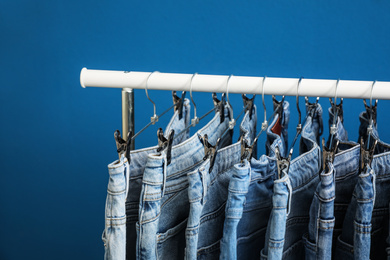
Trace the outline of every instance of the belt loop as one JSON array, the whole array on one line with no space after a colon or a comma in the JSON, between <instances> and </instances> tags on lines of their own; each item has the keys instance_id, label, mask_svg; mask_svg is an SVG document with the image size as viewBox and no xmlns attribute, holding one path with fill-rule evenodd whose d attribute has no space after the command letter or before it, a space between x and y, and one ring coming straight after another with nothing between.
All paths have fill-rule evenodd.
<instances>
[{"instance_id":1,"label":"belt loop","mask_svg":"<svg viewBox=\"0 0 390 260\"><path fill-rule=\"evenodd\" d=\"M373 200L373 207L375 206L376 192L376 175L373 169L371 167L370 169L370 173L372 176L373 186L373 190L374 194L372 195L374 195Z\"/></svg>"},{"instance_id":2,"label":"belt loop","mask_svg":"<svg viewBox=\"0 0 390 260\"><path fill-rule=\"evenodd\" d=\"M288 196L288 206L286 216L288 216L290 212L291 206L292 193L292 189L289 177L287 174L287 178L288 178L286 182L286 185L289 193Z\"/></svg>"},{"instance_id":3,"label":"belt loop","mask_svg":"<svg viewBox=\"0 0 390 260\"><path fill-rule=\"evenodd\" d=\"M202 204L204 204L204 200L206 196L207 192L207 186L206 179L208 176L207 177L208 173L209 172L206 172L205 168L202 168L201 171L201 175L202 181L203 191Z\"/></svg>"},{"instance_id":4,"label":"belt loop","mask_svg":"<svg viewBox=\"0 0 390 260\"><path fill-rule=\"evenodd\" d=\"M167 171L167 157L165 152L162 152L164 164L163 167L163 183L161 199L164 196L165 192L166 179Z\"/></svg>"},{"instance_id":5,"label":"belt loop","mask_svg":"<svg viewBox=\"0 0 390 260\"><path fill-rule=\"evenodd\" d=\"M125 168L125 183L126 187L125 200L126 202L128 193L129 188L129 184L130 170L130 164L127 160L126 158L125 161L126 163L124 164Z\"/></svg>"}]
</instances>

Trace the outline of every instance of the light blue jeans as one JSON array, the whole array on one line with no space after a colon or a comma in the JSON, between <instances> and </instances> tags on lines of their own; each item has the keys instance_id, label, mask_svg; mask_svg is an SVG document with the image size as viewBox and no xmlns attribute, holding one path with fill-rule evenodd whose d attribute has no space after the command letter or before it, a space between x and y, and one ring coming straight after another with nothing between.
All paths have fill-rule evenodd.
<instances>
[{"instance_id":1,"label":"light blue jeans","mask_svg":"<svg viewBox=\"0 0 390 260\"><path fill-rule=\"evenodd\" d=\"M188 195L190 203L190 213L188 219L186 231L186 244L185 259L218 259L220 255L220 242L224 233L225 205L230 203L228 196L228 192L229 182L233 174L240 169L234 165L240 162L241 150L241 143L237 142L218 151L214 166L211 172L209 170L209 160L205 161L199 168L192 172L188 173L188 183L189 181ZM240 125L240 131L251 144L256 135L256 123L257 121L256 106L252 112L252 119L247 111Z\"/></svg>"},{"instance_id":2,"label":"light blue jeans","mask_svg":"<svg viewBox=\"0 0 390 260\"><path fill-rule=\"evenodd\" d=\"M109 176L105 212L105 228L103 232L102 239L104 243L105 251L104 260L114 259L125 259L126 253L126 249L125 245L126 241L126 226L125 203L127 188L127 183L129 171L129 167L127 159L122 155L119 161L116 161L108 165Z\"/></svg>"},{"instance_id":3,"label":"light blue jeans","mask_svg":"<svg viewBox=\"0 0 390 260\"><path fill-rule=\"evenodd\" d=\"M343 125L341 118L338 116L336 124L337 128L334 138L339 141L338 149L333 162L328 164L328 172L323 171L320 175L320 182L317 187L310 209L310 220L308 230L308 234L304 235L305 248L306 252L306 259L310 260L319 259L330 259L334 250L337 238L341 231L348 205L351 199L358 175L360 155L360 146L354 142L348 141L348 135ZM329 127L333 122L333 111L329 107Z\"/></svg>"},{"instance_id":4,"label":"light blue jeans","mask_svg":"<svg viewBox=\"0 0 390 260\"><path fill-rule=\"evenodd\" d=\"M378 132L375 124L374 126L372 138L369 143L373 144L374 139L378 140L371 165L364 171L360 173L354 192L352 200L349 206L342 230L342 234L338 237L336 253L336 257L344 257L344 259L384 259L387 257L386 246L386 239L389 235L388 230L389 209L390 197L388 193L390 186L390 145L383 142L379 139ZM367 113L363 111L360 115L359 140L361 136L366 142L368 138L367 132L368 120Z\"/></svg>"},{"instance_id":5,"label":"light blue jeans","mask_svg":"<svg viewBox=\"0 0 390 260\"><path fill-rule=\"evenodd\" d=\"M318 145L319 137L322 132L322 110L321 105L317 104L307 108L308 117L303 127L300 142L300 156L291 161L289 172L283 172L281 178L274 181L272 202L273 206L267 229L265 246L261 253L261 259L304 259L305 253L302 238L303 234L308 233L309 216L310 204L319 181L319 173L321 165L321 151Z\"/></svg>"},{"instance_id":6,"label":"light blue jeans","mask_svg":"<svg viewBox=\"0 0 390 260\"><path fill-rule=\"evenodd\" d=\"M162 257L166 259L180 259L184 258L185 241L185 231L189 210L187 173L195 169L204 162L204 148L198 136L207 134L210 143L215 144L218 138L228 129L229 117L227 106L221 111L217 111L213 119L193 136L182 143L173 147L171 151L171 163L167 165L165 150L158 154L149 154L143 177L139 208L139 220L137 223L137 259L158 259ZM222 147L231 143L231 130L222 139L220 143Z\"/></svg>"},{"instance_id":7,"label":"light blue jeans","mask_svg":"<svg viewBox=\"0 0 390 260\"><path fill-rule=\"evenodd\" d=\"M129 182L128 183L130 192L127 194L126 203L126 260L132 260L136 259L136 246L137 240L136 223L138 220L138 216L140 197L142 185L142 179L148 156L147 154L156 153L157 146L131 151L130 174ZM165 129L164 135L167 137L171 130L175 130L175 136L188 126L190 123L190 103L188 99L185 99L183 105L182 118L179 118L179 112L176 111ZM187 131L173 140L173 145L178 144L188 139L189 135L189 128Z\"/></svg>"},{"instance_id":8,"label":"light blue jeans","mask_svg":"<svg viewBox=\"0 0 390 260\"><path fill-rule=\"evenodd\" d=\"M289 119L289 102L284 102L281 115L276 114L266 132L267 136L266 140L267 155L262 155L260 159L253 158L248 162L235 164L233 173L229 183L228 195L228 199L226 204L223 237L221 241L221 250L220 259L255 259L259 257L261 248L258 246L264 244L266 227L271 210L273 182L277 175L275 150L278 146L283 156L287 149L286 145L288 140L287 130ZM281 131L275 131L276 128Z\"/></svg>"}]
</instances>

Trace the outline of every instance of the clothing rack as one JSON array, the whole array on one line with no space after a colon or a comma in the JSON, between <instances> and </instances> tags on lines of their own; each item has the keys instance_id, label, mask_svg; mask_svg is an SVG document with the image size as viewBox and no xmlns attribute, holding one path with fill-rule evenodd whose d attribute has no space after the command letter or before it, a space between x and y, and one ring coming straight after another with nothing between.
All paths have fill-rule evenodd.
<instances>
[{"instance_id":1,"label":"clothing rack","mask_svg":"<svg viewBox=\"0 0 390 260\"><path fill-rule=\"evenodd\" d=\"M127 133L130 129L134 134L134 94L133 89L163 90L181 91L185 91L189 92L192 84L192 91L199 92L209 92L226 93L228 88L228 93L255 94L296 96L300 80L298 96L321 97L331 97L363 99L390 99L390 82L381 82L365 81L343 80L305 79L291 78L259 77L235 76L209 75L195 74L188 74L149 72L120 71L100 70L94 70L83 68L80 74L80 83L83 88L88 87L95 87L118 88L122 88L122 133ZM134 143L132 143L132 149L134 149Z\"/></svg>"}]
</instances>

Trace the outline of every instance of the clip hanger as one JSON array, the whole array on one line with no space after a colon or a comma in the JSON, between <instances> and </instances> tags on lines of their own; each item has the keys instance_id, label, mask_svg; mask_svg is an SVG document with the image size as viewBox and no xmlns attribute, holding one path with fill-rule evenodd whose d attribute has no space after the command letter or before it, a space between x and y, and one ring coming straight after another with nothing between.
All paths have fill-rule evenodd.
<instances>
[{"instance_id":1,"label":"clip hanger","mask_svg":"<svg viewBox=\"0 0 390 260\"><path fill-rule=\"evenodd\" d=\"M371 165L373 158L375 149L378 142L378 140L374 140L374 143L371 148L367 148L366 150L365 146L364 141L362 136L360 144L361 144L360 150L361 148L361 168L360 166L361 171L365 170L366 167Z\"/></svg>"},{"instance_id":2,"label":"clip hanger","mask_svg":"<svg viewBox=\"0 0 390 260\"><path fill-rule=\"evenodd\" d=\"M175 112L178 111L179 119L182 119L183 112L183 108L184 100L186 93L186 91L183 91L181 96L180 98L176 95L176 91L172 91L172 95L174 106L174 110Z\"/></svg>"},{"instance_id":3,"label":"clip hanger","mask_svg":"<svg viewBox=\"0 0 390 260\"><path fill-rule=\"evenodd\" d=\"M174 134L174 130L172 129L169 134L167 139L166 137L165 139L162 128L159 128L157 132L158 141L158 145L157 152L161 152L161 151L166 149L167 164L168 166L171 162L171 153L172 145Z\"/></svg>"},{"instance_id":4,"label":"clip hanger","mask_svg":"<svg viewBox=\"0 0 390 260\"><path fill-rule=\"evenodd\" d=\"M327 171L327 164L329 163L333 163L334 161L335 155L337 152L337 151L339 144L339 140L337 139L335 139L332 141L336 143L330 147L334 147L332 148L328 148L325 143L325 138L322 139L323 153L323 170L326 171Z\"/></svg>"},{"instance_id":5,"label":"clip hanger","mask_svg":"<svg viewBox=\"0 0 390 260\"><path fill-rule=\"evenodd\" d=\"M214 165L218 149L219 141L220 143L220 138L218 138L215 145L214 146L209 143L207 134L203 135L205 136L198 135L198 136L204 147L204 151L205 155L203 159L206 160L209 158L210 158L210 163L209 172L210 174L212 170Z\"/></svg>"},{"instance_id":6,"label":"clip hanger","mask_svg":"<svg viewBox=\"0 0 390 260\"><path fill-rule=\"evenodd\" d=\"M280 180L282 176L282 172L285 170L286 174L288 174L291 161L292 153L289 153L289 156L286 158L281 156L280 152L279 147L276 147L275 152L275 157L276 155L278 173L278 177Z\"/></svg>"},{"instance_id":7,"label":"clip hanger","mask_svg":"<svg viewBox=\"0 0 390 260\"><path fill-rule=\"evenodd\" d=\"M225 118L224 108L225 104L225 93L222 93L221 99L220 101L217 97L217 95L214 91L212 94L213 102L215 107L216 112L220 112L220 121L221 123L224 122Z\"/></svg>"},{"instance_id":8,"label":"clip hanger","mask_svg":"<svg viewBox=\"0 0 390 260\"><path fill-rule=\"evenodd\" d=\"M252 98L249 98L245 95L247 94L242 94L243 102L245 109L245 113L249 111L249 118L252 119L252 112L254 104L254 100L256 95L253 95Z\"/></svg>"},{"instance_id":9,"label":"clip hanger","mask_svg":"<svg viewBox=\"0 0 390 260\"><path fill-rule=\"evenodd\" d=\"M121 136L121 134L119 130L116 130L114 133L114 137L116 144L119 160L121 159L121 155L124 154L127 159L129 164L131 159L130 156L130 149L132 137L132 131L129 131L127 136L127 140L124 140Z\"/></svg>"},{"instance_id":10,"label":"clip hanger","mask_svg":"<svg viewBox=\"0 0 390 260\"><path fill-rule=\"evenodd\" d=\"M252 156L254 145L250 145L248 144L248 140L243 136L240 137L241 153L241 157L240 159L242 164L245 159L249 161Z\"/></svg>"}]
</instances>

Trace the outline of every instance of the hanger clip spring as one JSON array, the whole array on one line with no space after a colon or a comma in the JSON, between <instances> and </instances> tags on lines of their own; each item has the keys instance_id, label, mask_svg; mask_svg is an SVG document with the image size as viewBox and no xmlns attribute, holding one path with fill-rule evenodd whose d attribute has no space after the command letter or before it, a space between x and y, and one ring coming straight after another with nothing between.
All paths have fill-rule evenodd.
<instances>
[{"instance_id":1,"label":"hanger clip spring","mask_svg":"<svg viewBox=\"0 0 390 260\"><path fill-rule=\"evenodd\" d=\"M171 162L171 153L172 145L174 134L174 130L171 130L168 136L168 138L165 138L163 132L162 128L159 128L157 132L158 141L158 145L157 152L160 152L166 149L167 164L168 166Z\"/></svg>"},{"instance_id":2,"label":"hanger clip spring","mask_svg":"<svg viewBox=\"0 0 390 260\"><path fill-rule=\"evenodd\" d=\"M207 134L203 135L205 136L198 135L199 138L204 147L204 153L205 155L203 159L206 160L209 158L210 158L210 165L209 172L210 174L212 170L214 165L217 153L218 147L220 140L220 138L218 138L215 145L214 146L209 143Z\"/></svg>"}]
</instances>

